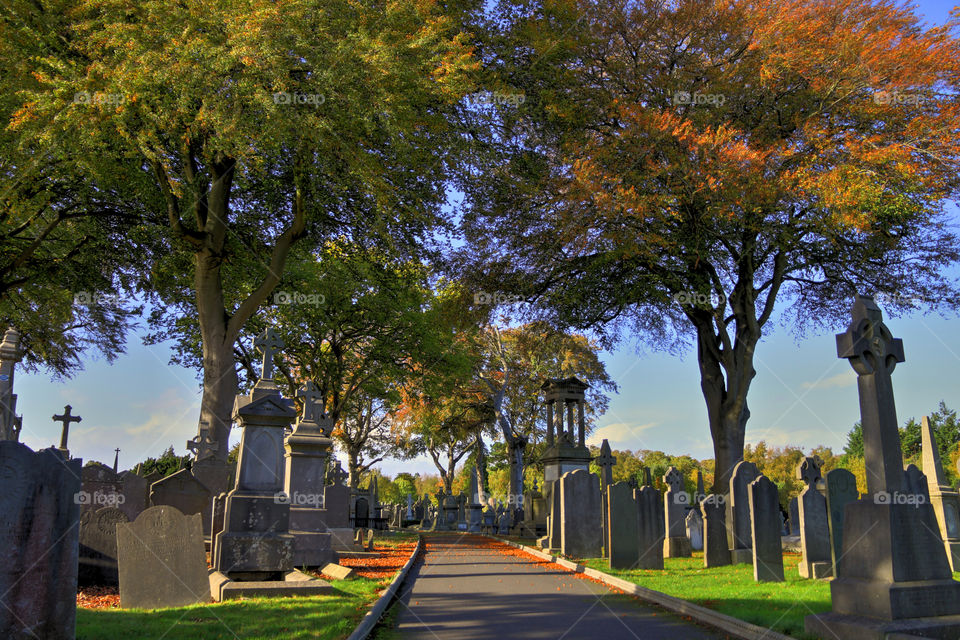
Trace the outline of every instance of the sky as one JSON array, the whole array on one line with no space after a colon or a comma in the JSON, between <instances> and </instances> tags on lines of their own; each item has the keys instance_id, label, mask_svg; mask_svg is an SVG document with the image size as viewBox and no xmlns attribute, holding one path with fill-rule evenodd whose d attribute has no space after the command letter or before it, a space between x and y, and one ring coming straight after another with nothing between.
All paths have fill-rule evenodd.
<instances>
[{"instance_id":1,"label":"sky","mask_svg":"<svg viewBox=\"0 0 960 640\"><path fill-rule=\"evenodd\" d=\"M201 390L195 372L168 365L171 345L143 346L140 331L129 336L127 352L111 365L102 360L86 359L84 369L69 380L58 382L43 374L16 373L17 412L23 416L22 442L35 449L59 444L61 428L50 417L70 404L83 421L71 426L68 446L73 456L112 464L115 448L120 448L119 469L127 469L149 456L157 456L171 444L179 455L186 454L185 442L196 434ZM847 329L840 325L832 332L795 338L788 329L771 324L756 351L756 375L748 398L751 414L747 427L747 441L812 448L821 444L840 451L859 412L855 375L847 362L837 358L834 335ZM613 449L647 449L704 459L713 457L704 401L700 392L695 352L689 351L679 356L647 351L638 354L635 343L627 340L615 350L601 354L608 371L620 388L588 443L597 445L606 437ZM956 314L945 318L918 312L898 318L884 317L894 336L903 339L906 361L897 367L893 379L899 421L932 413L942 399L952 408L960 407L960 330ZM412 461L387 460L377 466L391 477L399 472L437 473L430 460L423 458ZM932 23L944 22L952 3L930 0L917 3L917 11ZM231 443L239 438L238 430L233 429Z\"/></svg>"}]
</instances>

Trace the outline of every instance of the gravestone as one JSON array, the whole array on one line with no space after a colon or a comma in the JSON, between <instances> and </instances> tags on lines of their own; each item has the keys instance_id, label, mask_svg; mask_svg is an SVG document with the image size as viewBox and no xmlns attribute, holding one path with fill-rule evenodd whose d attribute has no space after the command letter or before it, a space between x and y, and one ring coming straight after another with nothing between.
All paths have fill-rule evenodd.
<instances>
[{"instance_id":1,"label":"gravestone","mask_svg":"<svg viewBox=\"0 0 960 640\"><path fill-rule=\"evenodd\" d=\"M65 459L70 459L68 447L69 425L73 422L80 423L83 417L71 415L72 408L70 404L64 407L64 413L59 415L56 414L52 416L52 420L56 422L61 422L61 439L59 449Z\"/></svg>"},{"instance_id":2,"label":"gravestone","mask_svg":"<svg viewBox=\"0 0 960 640\"><path fill-rule=\"evenodd\" d=\"M799 496L800 536L802 559L798 568L801 577L822 579L832 577L832 560L826 498L817 490L817 483L821 478L822 461L816 456L804 458L797 467L796 477L802 480L806 486Z\"/></svg>"},{"instance_id":3,"label":"gravestone","mask_svg":"<svg viewBox=\"0 0 960 640\"><path fill-rule=\"evenodd\" d=\"M799 501L797 497L792 497L789 503L789 513L790 535L796 536L800 536L799 511Z\"/></svg>"},{"instance_id":4,"label":"gravestone","mask_svg":"<svg viewBox=\"0 0 960 640\"><path fill-rule=\"evenodd\" d=\"M695 503L698 504L704 500L706 496L703 475L701 470L697 470L697 474Z\"/></svg>"},{"instance_id":5,"label":"gravestone","mask_svg":"<svg viewBox=\"0 0 960 640\"><path fill-rule=\"evenodd\" d=\"M944 541L947 557L953 571L960 571L960 494L948 484L941 462L939 451L934 433L928 417L924 416L921 423L922 445L922 463L931 502L940 530L941 537Z\"/></svg>"},{"instance_id":6,"label":"gravestone","mask_svg":"<svg viewBox=\"0 0 960 640\"><path fill-rule=\"evenodd\" d=\"M600 522L601 512L599 478L585 470L579 469L564 474L560 479L561 521L561 551L565 556L573 558L591 558L600 556L602 543Z\"/></svg>"},{"instance_id":7,"label":"gravestone","mask_svg":"<svg viewBox=\"0 0 960 640\"><path fill-rule=\"evenodd\" d=\"M606 491L609 485L613 483L612 469L616 462L616 458L612 454L608 439L603 439L600 449L600 454L593 461L600 470L601 488L601 502L602 516L601 514L602 530L601 532L604 543L604 556L609 554L607 546L608 538L606 527L608 523Z\"/></svg>"},{"instance_id":8,"label":"gravestone","mask_svg":"<svg viewBox=\"0 0 960 640\"><path fill-rule=\"evenodd\" d=\"M498 526L497 533L502 536L509 534L510 524L510 516L509 512L504 512L499 516L498 521Z\"/></svg>"},{"instance_id":9,"label":"gravestone","mask_svg":"<svg viewBox=\"0 0 960 640\"><path fill-rule=\"evenodd\" d=\"M639 548L640 558L637 568L644 569L663 569L663 547L665 535L664 510L659 492L651 486L647 485L634 490L634 496L637 507L639 534Z\"/></svg>"},{"instance_id":10,"label":"gravestone","mask_svg":"<svg viewBox=\"0 0 960 640\"><path fill-rule=\"evenodd\" d=\"M117 524L130 521L125 513L116 507L104 507L96 510L90 509L82 511L80 520L79 547L78 585L114 586L118 584L117 565Z\"/></svg>"},{"instance_id":11,"label":"gravestone","mask_svg":"<svg viewBox=\"0 0 960 640\"><path fill-rule=\"evenodd\" d=\"M332 562L337 562L339 558L332 548L331 535L326 529L324 501L326 468L333 444L330 434L333 428L333 421L326 416L322 407L321 395L312 381L307 381L297 394L303 401L302 414L291 433L284 439L285 457L284 492L290 500L289 531L294 537L294 567L322 567Z\"/></svg>"},{"instance_id":12,"label":"gravestone","mask_svg":"<svg viewBox=\"0 0 960 640\"><path fill-rule=\"evenodd\" d=\"M922 476L909 468L904 471L891 374L904 359L902 342L894 337L883 322L881 313L871 297L858 296L852 311L852 320L846 332L837 336L837 356L848 359L857 374L866 469L867 496L847 504L844 515L843 554L838 576L831 582L832 612L806 617L805 628L808 633L837 640L851 640L900 637L960 638L960 583L954 580Z\"/></svg>"},{"instance_id":13,"label":"gravestone","mask_svg":"<svg viewBox=\"0 0 960 640\"><path fill-rule=\"evenodd\" d=\"M640 558L639 535L639 519L637 506L633 495L634 491L626 481L608 485L606 492L607 536L605 544L610 569L632 569L638 565Z\"/></svg>"},{"instance_id":14,"label":"gravestone","mask_svg":"<svg viewBox=\"0 0 960 640\"><path fill-rule=\"evenodd\" d=\"M740 461L734 468L729 482L730 490L728 497L727 510L728 545L731 551L731 560L733 564L743 564L752 562L752 551L751 528L749 509L748 487L759 475L758 469L752 462Z\"/></svg>"},{"instance_id":15,"label":"gravestone","mask_svg":"<svg viewBox=\"0 0 960 640\"><path fill-rule=\"evenodd\" d=\"M664 496L664 502L666 534L663 551L665 557L691 557L691 546L690 541L686 534L686 526L685 517L687 508L691 502L689 494L685 490L682 474L675 467L670 466L663 477L667 490Z\"/></svg>"},{"instance_id":16,"label":"gravestone","mask_svg":"<svg viewBox=\"0 0 960 640\"><path fill-rule=\"evenodd\" d=\"M703 550L703 523L698 506L689 510L686 517L685 524L686 534L692 550L700 551Z\"/></svg>"},{"instance_id":17,"label":"gravestone","mask_svg":"<svg viewBox=\"0 0 960 640\"><path fill-rule=\"evenodd\" d=\"M767 476L761 475L750 484L748 497L751 517L751 531L754 578L756 582L784 582L784 572L780 530L781 526L777 486Z\"/></svg>"},{"instance_id":18,"label":"gravestone","mask_svg":"<svg viewBox=\"0 0 960 640\"><path fill-rule=\"evenodd\" d=\"M210 591L200 514L184 515L170 505L152 507L142 512L134 522L118 524L116 531L121 608L141 608L146 609L183 606L211 601Z\"/></svg>"},{"instance_id":19,"label":"gravestone","mask_svg":"<svg viewBox=\"0 0 960 640\"><path fill-rule=\"evenodd\" d=\"M141 512L147 508L149 499L149 486L146 479L133 472L128 470L120 473L119 477L121 484L121 490L123 497L123 502L117 506L127 515L128 520L134 520Z\"/></svg>"},{"instance_id":20,"label":"gravestone","mask_svg":"<svg viewBox=\"0 0 960 640\"><path fill-rule=\"evenodd\" d=\"M211 529L211 496L207 487L194 477L189 469L182 469L153 483L150 488L150 502L151 506L167 505L175 508L184 515L200 514L204 532L207 536Z\"/></svg>"},{"instance_id":21,"label":"gravestone","mask_svg":"<svg viewBox=\"0 0 960 640\"><path fill-rule=\"evenodd\" d=\"M35 452L25 445L11 441L0 441L0 511L3 515L3 525L0 529L0 608L0 638L42 638L46 640L72 640L75 635L80 506L77 500L81 487L81 459L66 460L58 450L52 448Z\"/></svg>"},{"instance_id":22,"label":"gravestone","mask_svg":"<svg viewBox=\"0 0 960 640\"><path fill-rule=\"evenodd\" d=\"M548 529L546 545L547 548L559 551L561 547L561 492L559 480L545 482L545 489L550 509L548 516Z\"/></svg>"},{"instance_id":23,"label":"gravestone","mask_svg":"<svg viewBox=\"0 0 960 640\"><path fill-rule=\"evenodd\" d=\"M91 510L95 511L101 508L108 507L122 508L126 501L126 496L123 491L123 483L119 475L111 468L101 463L95 462L84 466L81 472L81 492L79 497L81 502L81 510Z\"/></svg>"},{"instance_id":24,"label":"gravestone","mask_svg":"<svg viewBox=\"0 0 960 640\"><path fill-rule=\"evenodd\" d=\"M227 493L221 493L213 498L212 502L211 525L211 535L209 539L209 549L211 553L211 558L217 555L216 545L217 536L223 529Z\"/></svg>"},{"instance_id":25,"label":"gravestone","mask_svg":"<svg viewBox=\"0 0 960 640\"><path fill-rule=\"evenodd\" d=\"M839 575L837 567L842 558L842 550L844 511L847 504L859 498L855 476L849 470L838 468L830 471L825 475L826 495L826 501L831 550L832 575Z\"/></svg>"},{"instance_id":26,"label":"gravestone","mask_svg":"<svg viewBox=\"0 0 960 640\"><path fill-rule=\"evenodd\" d=\"M732 563L728 540L728 533L725 520L727 511L723 494L708 494L700 504L700 508L703 521L704 555L704 568L731 565Z\"/></svg>"},{"instance_id":27,"label":"gravestone","mask_svg":"<svg viewBox=\"0 0 960 640\"><path fill-rule=\"evenodd\" d=\"M478 477L479 470L475 469L470 475L470 502L468 508L468 532L479 533L482 525L482 508Z\"/></svg>"}]
</instances>

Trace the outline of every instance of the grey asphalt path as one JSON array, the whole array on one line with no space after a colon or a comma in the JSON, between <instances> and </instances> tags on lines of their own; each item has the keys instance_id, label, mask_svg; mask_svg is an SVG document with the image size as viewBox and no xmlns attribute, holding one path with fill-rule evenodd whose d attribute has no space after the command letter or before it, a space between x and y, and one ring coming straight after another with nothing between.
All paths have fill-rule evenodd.
<instances>
[{"instance_id":1,"label":"grey asphalt path","mask_svg":"<svg viewBox=\"0 0 960 640\"><path fill-rule=\"evenodd\" d=\"M396 629L400 638L422 638L426 640L459 640L528 638L532 639L569 640L583 638L641 640L719 640L727 636L642 603L626 595L614 593L603 585L578 577L553 565L482 537L459 534L431 534L426 537L425 555L411 571L399 597Z\"/></svg>"}]
</instances>

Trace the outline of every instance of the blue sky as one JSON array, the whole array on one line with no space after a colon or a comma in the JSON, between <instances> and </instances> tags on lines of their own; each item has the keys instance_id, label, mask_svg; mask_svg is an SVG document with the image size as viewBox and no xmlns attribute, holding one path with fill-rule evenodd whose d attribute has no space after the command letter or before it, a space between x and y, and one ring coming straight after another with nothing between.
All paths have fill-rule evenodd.
<instances>
[{"instance_id":1,"label":"blue sky","mask_svg":"<svg viewBox=\"0 0 960 640\"><path fill-rule=\"evenodd\" d=\"M70 403L83 422L71 426L69 447L74 456L112 463L115 448L119 446L121 470L172 445L183 456L186 440L196 435L200 392L195 372L168 365L169 345L142 346L139 334L130 336L127 353L110 366L101 360L86 360L84 370L66 382L53 382L45 375L17 373L18 412L23 415L22 441L36 450L59 443L60 425L49 418ZM846 329L840 325L830 334L810 335L799 341L784 329L774 326L756 350L756 375L749 398L752 415L746 432L749 443L764 440L778 447L789 443L807 449L821 444L840 450L852 425L860 416L854 375L848 363L837 358L833 334ZM621 387L590 442L608 438L614 449L652 449L704 459L713 454L693 351L679 357L653 352L637 353L629 341L603 356L609 372ZM894 335L903 339L906 358L893 375L899 421L933 412L941 399L954 408L960 407L960 333L956 316L946 318L919 313L886 320ZM378 466L390 476L400 471L436 472L426 458L411 462L387 461ZM944 22L952 5L947 1L918 2L918 12L932 22Z\"/></svg>"}]
</instances>

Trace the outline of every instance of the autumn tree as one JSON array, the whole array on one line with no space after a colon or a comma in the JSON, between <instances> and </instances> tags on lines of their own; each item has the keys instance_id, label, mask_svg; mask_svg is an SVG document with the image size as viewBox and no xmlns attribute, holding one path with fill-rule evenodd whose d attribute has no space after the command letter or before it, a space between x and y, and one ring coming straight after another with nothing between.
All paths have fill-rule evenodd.
<instances>
[{"instance_id":1,"label":"autumn tree","mask_svg":"<svg viewBox=\"0 0 960 640\"><path fill-rule=\"evenodd\" d=\"M854 293L886 293L892 312L906 310L914 300L951 309L958 289L945 272L958 258L957 239L944 218L944 205L960 194L957 131L960 126L960 50L953 26L925 28L910 8L876 0L777 0L761 3L696 0L689 2L574 0L570 2L500 3L497 18L503 35L489 44L501 79L528 97L520 108L506 104L488 143L500 156L465 189L471 208L463 220L469 244L462 260L477 281L536 303L537 314L561 326L593 328L609 342L634 334L654 346L675 351L694 344L716 461L715 490L724 491L733 466L742 459L757 345L775 318L800 330L844 327Z\"/></svg>"},{"instance_id":2,"label":"autumn tree","mask_svg":"<svg viewBox=\"0 0 960 640\"><path fill-rule=\"evenodd\" d=\"M529 456L528 445L535 447L543 441L546 429L541 387L546 379L576 376L588 385L585 412L588 430L592 429L609 404L606 393L617 391L617 385L611 380L599 355L599 345L584 336L556 330L546 323L534 322L514 327L502 328L496 325L487 325L479 335L481 352L476 375L483 387L495 417L496 428L504 443L509 467L507 496L515 498L510 504L520 504L516 497L523 495L524 470Z\"/></svg>"},{"instance_id":3,"label":"autumn tree","mask_svg":"<svg viewBox=\"0 0 960 640\"><path fill-rule=\"evenodd\" d=\"M20 90L10 126L17 133L16 144L55 150L72 158L71 169L104 196L141 203L157 226L161 250L143 255L142 286L157 293L159 304L187 290L193 297L202 342L203 384L201 420L210 423L220 459L225 459L237 380L233 348L243 326L271 295L282 276L289 253L299 241L318 242L337 235L360 236L383 246L416 246L438 222L459 135L450 117L458 98L469 89L468 73L475 66L462 27L462 15L433 2L368 4L306 0L279 3L263 0L232 3L101 0L59 0L22 6L28 19L16 28L22 38L41 43L28 71L37 82ZM0 75L25 72L4 56Z\"/></svg>"}]
</instances>

